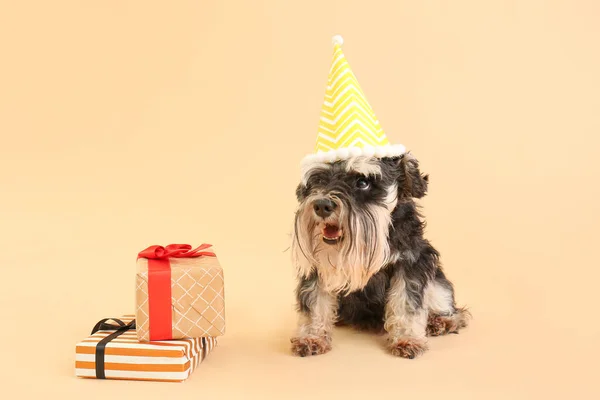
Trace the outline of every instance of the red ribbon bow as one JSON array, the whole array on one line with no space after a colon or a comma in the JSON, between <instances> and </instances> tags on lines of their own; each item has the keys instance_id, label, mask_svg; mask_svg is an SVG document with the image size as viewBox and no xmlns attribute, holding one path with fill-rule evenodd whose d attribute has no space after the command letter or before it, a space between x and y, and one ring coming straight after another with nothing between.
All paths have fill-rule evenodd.
<instances>
[{"instance_id":1,"label":"red ribbon bow","mask_svg":"<svg viewBox=\"0 0 600 400\"><path fill-rule=\"evenodd\" d=\"M138 254L138 258L156 259L175 258L190 258L204 256L209 256L216 257L215 253L211 252L205 252L201 251L211 247L211 244L203 244L193 250L191 245L187 244L170 244L165 247L157 245L150 246Z\"/></svg>"},{"instance_id":2,"label":"red ribbon bow","mask_svg":"<svg viewBox=\"0 0 600 400\"><path fill-rule=\"evenodd\" d=\"M150 341L157 340L167 340L172 339L172 315L171 292L171 266L168 258L194 258L204 256L216 257L214 252L204 250L212 246L208 244L203 244L192 250L192 246L188 244L170 244L165 247L157 245L150 246L138 254L138 258L144 258L148 259L148 292L149 314L149 327Z\"/></svg>"}]
</instances>

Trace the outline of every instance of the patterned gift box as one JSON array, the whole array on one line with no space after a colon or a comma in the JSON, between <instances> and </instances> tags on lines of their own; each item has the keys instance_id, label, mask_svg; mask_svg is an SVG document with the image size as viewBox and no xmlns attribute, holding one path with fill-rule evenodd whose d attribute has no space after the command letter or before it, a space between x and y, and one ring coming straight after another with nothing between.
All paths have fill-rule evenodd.
<instances>
[{"instance_id":1,"label":"patterned gift box","mask_svg":"<svg viewBox=\"0 0 600 400\"><path fill-rule=\"evenodd\" d=\"M83 378L160 381L171 382L181 382L186 380L217 344L217 339L209 337L143 343L138 341L135 332L135 322L133 315L125 315L117 319L113 318L101 320L94 328L91 335L77 344L76 349L75 372L76 376Z\"/></svg>"},{"instance_id":2,"label":"patterned gift box","mask_svg":"<svg viewBox=\"0 0 600 400\"><path fill-rule=\"evenodd\" d=\"M136 288L136 319L138 340L143 341L169 340L192 337L217 337L225 334L224 274L223 270L211 245L204 244L193 250L190 245L173 244L165 247L159 246L151 246L139 253L137 261Z\"/></svg>"}]
</instances>

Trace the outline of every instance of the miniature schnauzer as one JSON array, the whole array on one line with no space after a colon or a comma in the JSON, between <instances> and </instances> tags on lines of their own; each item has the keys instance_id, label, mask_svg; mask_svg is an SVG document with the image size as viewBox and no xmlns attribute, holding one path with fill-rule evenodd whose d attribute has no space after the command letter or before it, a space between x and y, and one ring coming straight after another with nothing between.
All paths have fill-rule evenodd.
<instances>
[{"instance_id":1,"label":"miniature schnauzer","mask_svg":"<svg viewBox=\"0 0 600 400\"><path fill-rule=\"evenodd\" d=\"M428 186L429 176L420 173L418 161L408 152L400 156L377 159L373 157L357 157L331 163L314 162L304 167L302 180L295 191L299 204L295 218L291 250L298 277L296 296L299 324L297 336L291 339L293 354L302 356L323 354L331 350L332 330L335 325L344 325L387 334L388 349L393 355L413 359L428 349L426 337L454 333L467 326L470 316L468 310L456 306L453 284L446 277L441 266L438 252L424 236L424 224L414 199L425 197Z\"/></svg>"}]
</instances>

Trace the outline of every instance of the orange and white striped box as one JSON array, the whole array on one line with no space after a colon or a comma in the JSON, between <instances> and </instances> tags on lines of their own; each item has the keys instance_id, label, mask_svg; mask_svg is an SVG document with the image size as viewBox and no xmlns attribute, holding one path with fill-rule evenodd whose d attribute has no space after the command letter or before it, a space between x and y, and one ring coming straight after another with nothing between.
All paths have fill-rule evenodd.
<instances>
[{"instance_id":1,"label":"orange and white striped box","mask_svg":"<svg viewBox=\"0 0 600 400\"><path fill-rule=\"evenodd\" d=\"M217 344L217 339L213 337L194 338L151 342L139 342L136 335L135 329L130 329L106 343L102 353L98 355L98 344L108 336L115 333L115 330L99 330L77 344L76 349L75 373L77 377L88 378L161 381L170 382L181 382L186 380ZM126 315L117 319L128 325L134 319L134 315Z\"/></svg>"}]
</instances>

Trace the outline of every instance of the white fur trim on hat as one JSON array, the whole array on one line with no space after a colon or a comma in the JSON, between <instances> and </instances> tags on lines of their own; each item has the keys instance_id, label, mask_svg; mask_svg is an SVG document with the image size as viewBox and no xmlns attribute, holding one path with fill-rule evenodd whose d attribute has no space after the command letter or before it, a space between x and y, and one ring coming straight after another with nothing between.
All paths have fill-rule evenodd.
<instances>
[{"instance_id":1,"label":"white fur trim on hat","mask_svg":"<svg viewBox=\"0 0 600 400\"><path fill-rule=\"evenodd\" d=\"M310 154L304 157L301 163L303 165L316 162L327 163L332 163L336 161L340 161L363 156L380 158L400 156L406 152L405 146L400 144L373 147L375 146L366 146L363 148L358 147L342 148L325 152L320 151L314 154Z\"/></svg>"}]
</instances>

